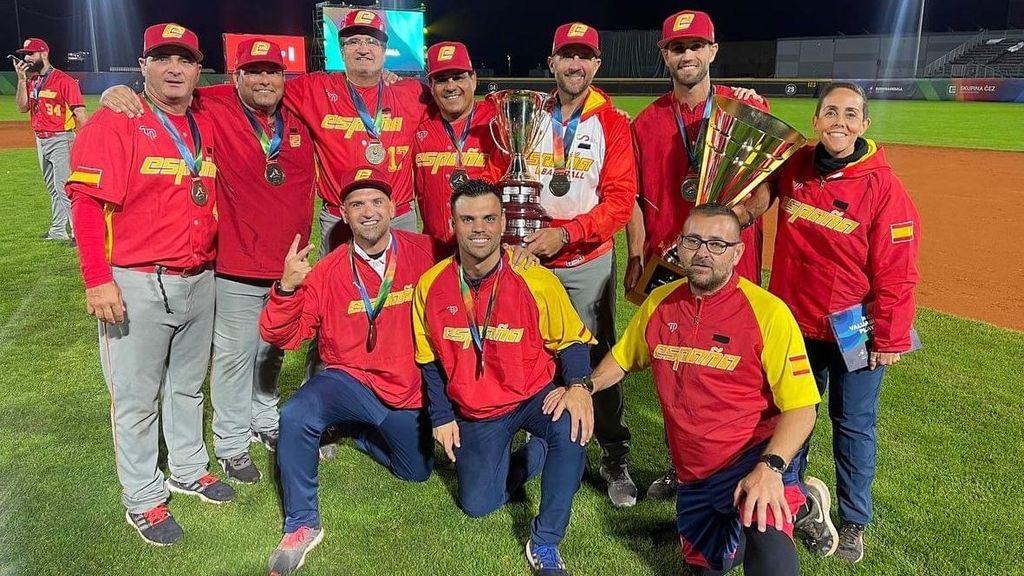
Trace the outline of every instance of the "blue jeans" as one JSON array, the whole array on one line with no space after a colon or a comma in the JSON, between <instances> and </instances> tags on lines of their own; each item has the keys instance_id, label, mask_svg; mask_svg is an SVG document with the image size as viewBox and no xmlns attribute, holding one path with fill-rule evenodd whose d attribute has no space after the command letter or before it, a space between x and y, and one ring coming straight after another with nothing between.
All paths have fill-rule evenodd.
<instances>
[{"instance_id":1,"label":"blue jeans","mask_svg":"<svg viewBox=\"0 0 1024 576\"><path fill-rule=\"evenodd\" d=\"M279 444L277 454L284 499L285 522L284 533L290 533L305 525L315 529L320 527L318 500L319 439L326 428L337 423L352 425L360 431L355 438L356 447L366 453L401 479L416 482L427 481L433 468L433 446L429 419L424 410L397 410L384 405L368 387L342 370L327 368L304 385L288 400L281 411Z\"/></svg>"},{"instance_id":2,"label":"blue jeans","mask_svg":"<svg viewBox=\"0 0 1024 576\"><path fill-rule=\"evenodd\" d=\"M833 429L833 452L835 463L839 515L842 521L866 525L872 520L872 504L871 487L876 474L877 450L877 422L882 381L885 373L884 367L873 370L863 369L852 372L847 371L837 344L833 342L806 340L808 358L820 393L824 394L829 387L828 410ZM807 464L805 452L797 456L801 479L805 476Z\"/></svg>"},{"instance_id":3,"label":"blue jeans","mask_svg":"<svg viewBox=\"0 0 1024 576\"><path fill-rule=\"evenodd\" d=\"M538 545L558 545L564 537L570 519L572 502L580 484L584 468L585 448L570 440L570 416L567 412L556 422L542 412L543 400L554 387L553 383L533 397L523 402L514 411L499 417L477 421L457 419L462 447L454 449L461 507L471 517L482 517L502 507L516 490L540 472L541 476L541 497L539 513L531 524L531 540ZM525 445L513 453L510 448L513 437L521 428L533 435Z\"/></svg>"}]
</instances>

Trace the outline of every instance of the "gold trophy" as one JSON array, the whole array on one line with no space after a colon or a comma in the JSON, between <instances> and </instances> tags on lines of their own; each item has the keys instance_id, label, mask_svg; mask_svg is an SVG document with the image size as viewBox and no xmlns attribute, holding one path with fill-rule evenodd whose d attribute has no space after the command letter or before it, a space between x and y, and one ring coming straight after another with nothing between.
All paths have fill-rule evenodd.
<instances>
[{"instance_id":1,"label":"gold trophy","mask_svg":"<svg viewBox=\"0 0 1024 576\"><path fill-rule=\"evenodd\" d=\"M496 114L490 125L491 134L500 150L512 158L506 174L496 183L499 188L507 222L502 241L509 244L523 244L523 238L531 233L548 226L550 219L540 204L542 185L526 164L526 158L538 148L550 122L550 113L544 108L551 96L541 92L526 90L503 90L490 94L496 106Z\"/></svg>"},{"instance_id":2,"label":"gold trophy","mask_svg":"<svg viewBox=\"0 0 1024 576\"><path fill-rule=\"evenodd\" d=\"M717 203L732 207L741 203L772 173L777 169L806 142L805 137L797 130L778 118L734 99L716 95L713 100L712 111L705 132L702 136L701 161L695 204ZM686 276L676 254L676 244L663 254L650 258L638 283L625 297L638 306L655 288Z\"/></svg>"}]
</instances>

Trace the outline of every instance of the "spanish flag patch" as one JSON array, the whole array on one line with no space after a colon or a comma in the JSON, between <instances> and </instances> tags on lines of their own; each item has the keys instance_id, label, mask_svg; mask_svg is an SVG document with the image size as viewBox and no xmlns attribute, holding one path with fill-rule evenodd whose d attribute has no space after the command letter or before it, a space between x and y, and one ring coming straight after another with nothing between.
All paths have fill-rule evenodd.
<instances>
[{"instance_id":1,"label":"spanish flag patch","mask_svg":"<svg viewBox=\"0 0 1024 576\"><path fill-rule=\"evenodd\" d=\"M809 374L811 373L811 369L809 361L806 355L799 355L788 358L791 368L792 376L797 377Z\"/></svg>"},{"instance_id":2,"label":"spanish flag patch","mask_svg":"<svg viewBox=\"0 0 1024 576\"><path fill-rule=\"evenodd\" d=\"M911 242L914 238L914 225L912 221L891 224L890 229L892 243L897 244L895 243Z\"/></svg>"},{"instance_id":3,"label":"spanish flag patch","mask_svg":"<svg viewBox=\"0 0 1024 576\"><path fill-rule=\"evenodd\" d=\"M67 182L83 184L94 187L99 187L103 170L100 169L84 167L80 167L71 172Z\"/></svg>"}]
</instances>

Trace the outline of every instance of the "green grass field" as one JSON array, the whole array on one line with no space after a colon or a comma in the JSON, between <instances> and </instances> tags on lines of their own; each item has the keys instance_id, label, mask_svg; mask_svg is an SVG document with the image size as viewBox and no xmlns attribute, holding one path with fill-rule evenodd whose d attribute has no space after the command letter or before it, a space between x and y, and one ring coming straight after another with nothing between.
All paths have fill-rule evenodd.
<instances>
[{"instance_id":1,"label":"green grass field","mask_svg":"<svg viewBox=\"0 0 1024 576\"><path fill-rule=\"evenodd\" d=\"M172 498L171 509L187 531L185 540L172 548L154 548L143 543L125 523L113 461L108 398L99 367L95 322L86 317L75 252L67 246L37 239L48 220L49 205L36 162L34 149L0 151L0 203L4 208L0 261L0 388L5 398L0 404L0 575L260 574L280 537L281 511L275 485L267 478L256 486L241 486L237 501L219 508L180 496ZM927 346L894 368L887 377L882 400L879 473L875 488L876 521L867 531L867 559L855 569L836 559L816 560L802 553L804 575L1022 575L1023 492L1024 401L1018 379L1024 371L1024 334L922 309L916 323ZM482 520L470 520L459 511L454 500L454 470L442 466L427 484L410 485L398 481L347 445L336 460L321 466L321 502L327 537L302 569L308 575L528 575L521 549L539 499L538 481L528 485L528 500L510 505ZM671 504L641 501L634 509L612 510L600 485L589 479L576 497L572 525L561 550L574 575L665 576L683 573ZM625 383L627 418L634 434L633 471L638 484L645 487L667 465L660 414L648 373L630 376ZM983 136L1011 144L1010 116L992 117L994 109L1018 115L1024 108L986 107L987 113L970 110L975 104L945 104L940 116L984 116L986 129L961 125L944 133L944 144L966 146ZM811 473L832 483L829 422L820 420L811 456ZM285 398L294 391L301 377L301 354L288 354L281 380ZM918 103L892 104L890 122L914 126L919 113ZM789 101L775 109L795 122L810 114ZM253 456L261 470L269 470L267 452L254 445ZM622 301L617 312L620 330L635 309ZM937 143L924 133L906 133L907 141ZM0 119L11 115L6 102L0 100ZM623 101L635 114L639 102ZM212 438L207 425L207 442L212 454Z\"/></svg>"}]
</instances>

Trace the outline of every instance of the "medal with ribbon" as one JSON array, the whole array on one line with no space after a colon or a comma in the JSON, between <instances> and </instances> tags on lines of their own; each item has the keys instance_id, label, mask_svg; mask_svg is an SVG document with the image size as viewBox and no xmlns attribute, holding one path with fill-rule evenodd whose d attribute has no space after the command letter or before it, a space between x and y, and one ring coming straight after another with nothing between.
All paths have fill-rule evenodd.
<instances>
[{"instance_id":1,"label":"medal with ribbon","mask_svg":"<svg viewBox=\"0 0 1024 576\"><path fill-rule=\"evenodd\" d=\"M711 115L714 93L713 84L710 88L708 97L706 101L696 143L691 142L680 108L680 103L673 99L673 109L676 122L688 160L688 173L681 186L681 193L687 201L693 202L696 200L699 170L703 143L707 125Z\"/></svg>"},{"instance_id":2,"label":"medal with ribbon","mask_svg":"<svg viewBox=\"0 0 1024 576\"><path fill-rule=\"evenodd\" d=\"M32 94L32 99L38 102L39 96L49 76L53 71L52 66L50 70L45 74L40 76L37 81L33 87Z\"/></svg>"},{"instance_id":3,"label":"medal with ribbon","mask_svg":"<svg viewBox=\"0 0 1024 576\"><path fill-rule=\"evenodd\" d=\"M466 183L470 179L464 167L462 156L464 146L469 137L475 111L475 104L473 104L468 116L460 136L457 138L455 134L454 128L447 120L442 117L442 124L450 140L456 149L455 158L455 168L449 178L450 187L454 190Z\"/></svg>"},{"instance_id":4,"label":"medal with ribbon","mask_svg":"<svg viewBox=\"0 0 1024 576\"><path fill-rule=\"evenodd\" d=\"M484 353L488 328L489 328L496 298L498 284L503 266L503 259L499 259L498 267L494 274L494 278L485 313L482 331L477 322L477 318L475 300L465 277L464 269L456 260L454 263L457 269L460 291L466 311L468 327L472 341L477 352L477 378L483 375L484 367Z\"/></svg>"},{"instance_id":5,"label":"medal with ribbon","mask_svg":"<svg viewBox=\"0 0 1024 576\"><path fill-rule=\"evenodd\" d=\"M371 302L368 292L359 274L355 259L355 246L352 240L349 244L349 257L353 278L353 282L356 287L364 306L364 310L368 319L368 350L372 351L375 347L377 340L377 333L375 323L377 318L383 309L391 290L394 281L397 264L398 252L397 245L392 238L390 245L390 253L387 257L388 261L383 279L374 302Z\"/></svg>"},{"instance_id":6,"label":"medal with ribbon","mask_svg":"<svg viewBox=\"0 0 1024 576\"><path fill-rule=\"evenodd\" d=\"M570 157L583 108L583 102L574 110L567 125L562 123L562 109L560 104L556 99L552 112L553 161L554 167L554 173L549 183L549 188L554 196L561 197L568 193L570 186L566 164L568 158Z\"/></svg>"},{"instance_id":7,"label":"medal with ribbon","mask_svg":"<svg viewBox=\"0 0 1024 576\"><path fill-rule=\"evenodd\" d=\"M282 184L285 178L285 174L277 160L283 139L284 125L283 112L279 109L274 113L272 134L268 135L262 124L248 107L242 104L242 108L257 138L266 157L265 178L270 185L277 186Z\"/></svg>"},{"instance_id":8,"label":"medal with ribbon","mask_svg":"<svg viewBox=\"0 0 1024 576\"><path fill-rule=\"evenodd\" d=\"M351 98L367 133L371 140L365 151L365 157L371 164L378 165L384 161L386 154L381 139L383 119L384 85L383 80L379 80L377 90L377 103L375 115L371 116L364 100L359 92L351 83L347 81L347 87Z\"/></svg>"},{"instance_id":9,"label":"medal with ribbon","mask_svg":"<svg viewBox=\"0 0 1024 576\"><path fill-rule=\"evenodd\" d=\"M206 187L200 177L203 161L201 133L190 108L186 108L185 115L189 128L194 146L194 150L190 150L181 134L168 117L165 112L155 105L149 97L145 95L146 100L163 127L169 135L177 148L180 156L189 170L191 179L191 197L194 203L199 206L205 206L210 198Z\"/></svg>"}]
</instances>

